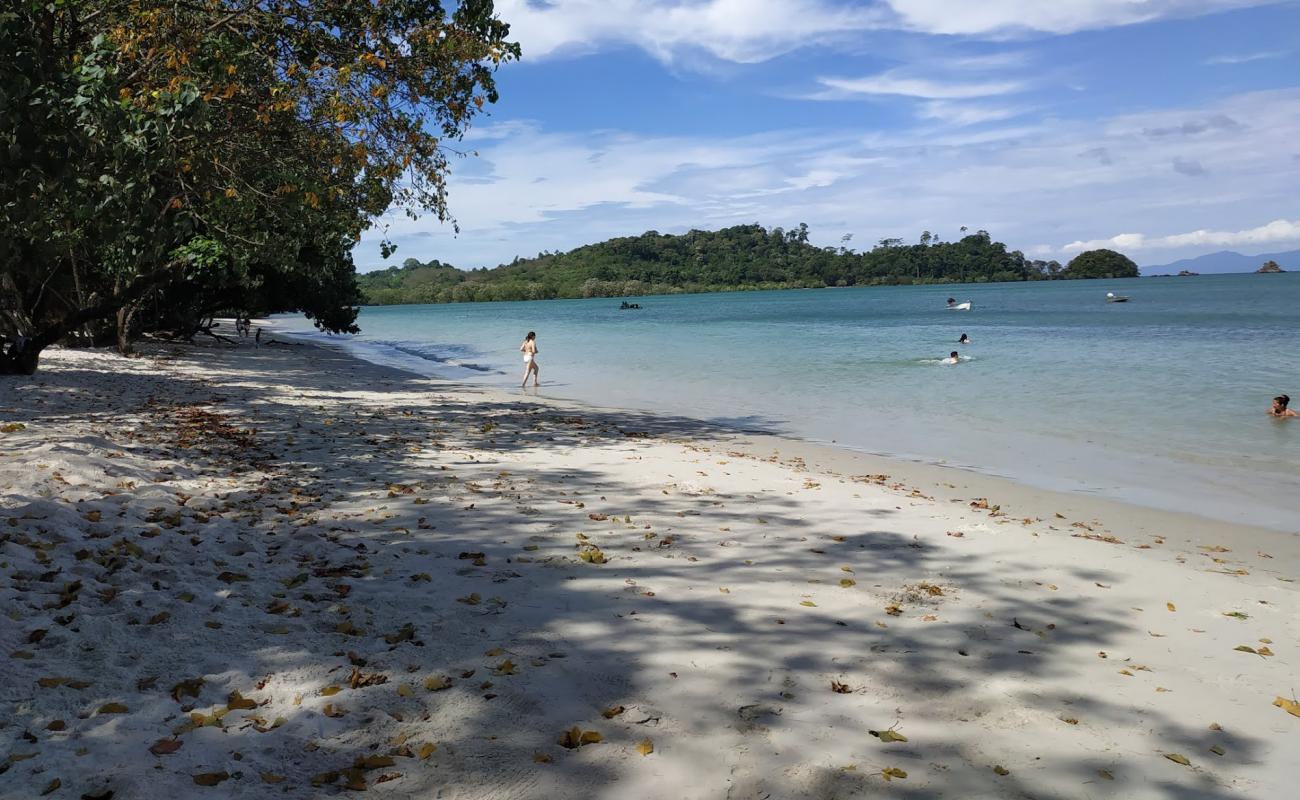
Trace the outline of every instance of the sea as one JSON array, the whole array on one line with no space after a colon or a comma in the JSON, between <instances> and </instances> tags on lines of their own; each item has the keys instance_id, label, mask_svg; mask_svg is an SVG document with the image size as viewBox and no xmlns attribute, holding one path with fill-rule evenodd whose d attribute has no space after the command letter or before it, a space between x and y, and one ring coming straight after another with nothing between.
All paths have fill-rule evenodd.
<instances>
[{"instance_id":1,"label":"sea","mask_svg":"<svg viewBox=\"0 0 1300 800\"><path fill-rule=\"evenodd\" d=\"M775 433L886 456L975 470L1051 490L1075 492L1300 533L1300 419L1282 421L1265 416L1272 396L1288 392L1300 409L1300 356L1296 348L1300 309L1300 273L1135 279L769 291L627 298L641 309L620 310L621 298L373 307L361 309L358 335L322 335L303 318L277 318L277 329L346 350L366 360L457 383L487 385L518 392L524 366L518 348L528 330L537 333L542 394L600 406L672 413L747 431ZM971 303L971 310L949 310L948 298ZM1130 297L1128 303L1107 302L1107 292ZM943 363L955 349L959 363Z\"/></svg>"}]
</instances>

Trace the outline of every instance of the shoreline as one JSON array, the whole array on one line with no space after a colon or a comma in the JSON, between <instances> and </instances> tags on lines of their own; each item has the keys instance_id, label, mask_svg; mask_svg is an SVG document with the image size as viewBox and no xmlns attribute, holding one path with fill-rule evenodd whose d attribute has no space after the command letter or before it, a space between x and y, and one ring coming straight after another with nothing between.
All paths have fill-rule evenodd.
<instances>
[{"instance_id":1,"label":"shoreline","mask_svg":"<svg viewBox=\"0 0 1300 800\"><path fill-rule=\"evenodd\" d=\"M1129 488L1153 500L1149 503L1085 490L1060 487L1060 479L1042 483L1033 483L987 470L980 464L956 464L920 456L882 453L835 442L800 436L792 432L749 431L729 424L656 409L633 408L569 398L530 394L489 384L480 384L423 373L398 363L387 364L370 360L350 349L345 341L314 340L277 328L273 319L267 323L272 332L301 346L326 349L383 369L391 369L451 388L495 393L499 398L515 400L523 397L548 404L587 410L652 415L683 419L715 430L717 435L757 441L771 439L764 447L793 450L845 474L886 473L926 482L940 491L951 480L985 495L1013 496L1040 516L1053 514L1057 508L1074 508L1074 516L1095 518L1106 513L1147 519L1146 528L1157 528L1166 514L1180 525L1204 530L1224 525L1282 537L1294 532L1278 511L1271 516L1279 520L1276 526L1234 519L1230 511L1217 516L1205 512L1206 506L1187 512L1176 507L1179 500L1161 489ZM1219 497L1209 504L1218 505Z\"/></svg>"},{"instance_id":2,"label":"shoreline","mask_svg":"<svg viewBox=\"0 0 1300 800\"><path fill-rule=\"evenodd\" d=\"M113 792L142 800L187 796L314 798L349 794L344 784L389 796L660 798L848 797L893 792L905 797L1248 798L1286 794L1300 725L1274 698L1290 699L1300 633L1300 554L1293 536L1022 487L975 473L878 459L785 438L731 434L690 419L524 397L413 376L322 347L149 346L146 357L127 360L99 351L53 351L38 375L0 382L1 443L10 455L0 467L0 640L12 677L0 690L0 733L10 754L0 798L29 798L59 779L64 794Z\"/></svg>"}]
</instances>

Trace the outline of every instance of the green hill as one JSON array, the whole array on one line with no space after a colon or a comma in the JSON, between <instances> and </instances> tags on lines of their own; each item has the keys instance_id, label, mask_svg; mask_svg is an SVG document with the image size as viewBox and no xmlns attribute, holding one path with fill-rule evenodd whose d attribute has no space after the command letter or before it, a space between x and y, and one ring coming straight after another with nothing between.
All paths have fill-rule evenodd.
<instances>
[{"instance_id":1,"label":"green hill","mask_svg":"<svg viewBox=\"0 0 1300 800\"><path fill-rule=\"evenodd\" d=\"M810 245L806 224L787 231L755 224L672 236L651 231L639 236L618 238L560 253L544 253L494 268L465 271L435 260L424 264L410 258L401 266L359 275L358 282L368 303L376 305L592 297L622 297L653 294L837 286L1037 280L1095 276L1093 269L1072 273L1057 262L1031 261L980 231L953 242L942 242L924 232L918 244L906 245L899 239L885 239L866 252Z\"/></svg>"}]
</instances>

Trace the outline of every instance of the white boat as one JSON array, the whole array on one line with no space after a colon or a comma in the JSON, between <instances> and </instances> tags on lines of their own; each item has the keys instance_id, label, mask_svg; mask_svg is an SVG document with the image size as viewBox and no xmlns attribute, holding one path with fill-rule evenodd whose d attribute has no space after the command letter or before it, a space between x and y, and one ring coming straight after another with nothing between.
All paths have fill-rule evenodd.
<instances>
[{"instance_id":1,"label":"white boat","mask_svg":"<svg viewBox=\"0 0 1300 800\"><path fill-rule=\"evenodd\" d=\"M967 301L959 303L955 303L950 301L947 307L950 310L971 310L972 305L970 301Z\"/></svg>"},{"instance_id":2,"label":"white boat","mask_svg":"<svg viewBox=\"0 0 1300 800\"><path fill-rule=\"evenodd\" d=\"M1119 303L1128 302L1130 298L1127 296L1117 295L1112 292L1108 292L1106 296L1106 301L1110 303Z\"/></svg>"}]
</instances>

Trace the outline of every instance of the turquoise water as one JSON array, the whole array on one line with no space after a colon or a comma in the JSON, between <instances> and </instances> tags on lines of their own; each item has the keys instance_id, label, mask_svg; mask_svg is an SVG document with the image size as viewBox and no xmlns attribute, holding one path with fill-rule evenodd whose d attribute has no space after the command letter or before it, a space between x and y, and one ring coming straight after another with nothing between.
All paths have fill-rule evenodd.
<instances>
[{"instance_id":1,"label":"turquoise water","mask_svg":"<svg viewBox=\"0 0 1300 800\"><path fill-rule=\"evenodd\" d=\"M543 393L602 405L665 411L809 438L876 453L969 467L1050 488L1084 492L1300 531L1300 420L1282 422L1265 418L1270 397L1284 391L1300 398L1300 375L1293 351L1300 310L1300 274L1203 276L1198 278L804 290L636 298L643 310L620 312L618 299L363 308L359 337L324 337L371 360L461 382L517 387L523 369L518 346L526 330L537 330ZM949 296L974 303L970 312L945 309ZM966 359L956 366L939 363L954 348ZM1129 303L1106 304L1107 291L1132 296ZM305 320L282 320L292 330L309 331ZM963 331L972 343L956 344Z\"/></svg>"}]
</instances>

